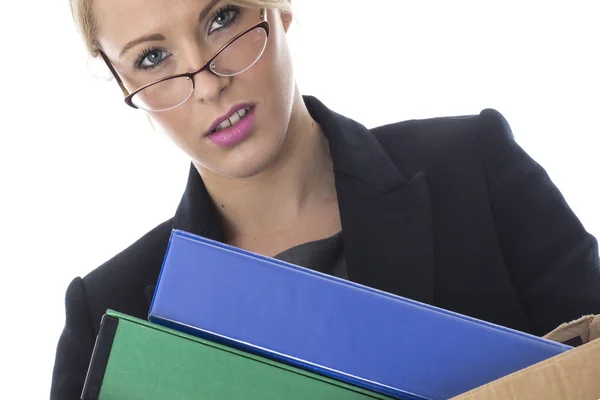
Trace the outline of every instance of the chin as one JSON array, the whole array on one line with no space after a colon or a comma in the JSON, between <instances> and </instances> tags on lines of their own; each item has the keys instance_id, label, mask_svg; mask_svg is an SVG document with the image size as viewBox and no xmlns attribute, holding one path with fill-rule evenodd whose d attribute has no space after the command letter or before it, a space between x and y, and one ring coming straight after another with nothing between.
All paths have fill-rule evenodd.
<instances>
[{"instance_id":1,"label":"chin","mask_svg":"<svg viewBox=\"0 0 600 400\"><path fill-rule=\"evenodd\" d=\"M224 157L209 163L195 163L206 169L208 169L215 174L235 179L242 179L254 177L269 169L273 165L277 159L279 148L272 143L268 144L252 143L249 142L245 143L241 143Z\"/></svg>"}]
</instances>

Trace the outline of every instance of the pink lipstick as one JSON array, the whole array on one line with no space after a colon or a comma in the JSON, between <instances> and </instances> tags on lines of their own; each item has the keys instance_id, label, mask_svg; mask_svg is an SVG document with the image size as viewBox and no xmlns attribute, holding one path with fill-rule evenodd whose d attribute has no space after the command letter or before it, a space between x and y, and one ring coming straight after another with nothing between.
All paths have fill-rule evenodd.
<instances>
[{"instance_id":1,"label":"pink lipstick","mask_svg":"<svg viewBox=\"0 0 600 400\"><path fill-rule=\"evenodd\" d=\"M221 147L230 147L235 145L247 137L251 132L254 126L255 110L255 106L242 105L233 108L228 118L221 118L213 123L211 132L206 135L212 142Z\"/></svg>"}]
</instances>

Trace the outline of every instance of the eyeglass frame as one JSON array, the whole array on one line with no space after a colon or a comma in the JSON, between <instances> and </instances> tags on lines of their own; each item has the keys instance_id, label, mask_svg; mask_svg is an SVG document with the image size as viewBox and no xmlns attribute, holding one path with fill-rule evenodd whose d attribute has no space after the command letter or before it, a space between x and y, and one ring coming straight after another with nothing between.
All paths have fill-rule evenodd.
<instances>
[{"instance_id":1,"label":"eyeglass frame","mask_svg":"<svg viewBox=\"0 0 600 400\"><path fill-rule=\"evenodd\" d=\"M270 25L266 18L266 10L261 8L260 15L260 22L245 31L238 34L231 39L218 50L201 68L194 72L182 73L169 76L159 79L143 86L130 93L125 86L121 78L107 56L102 50L97 50L121 89L125 97L124 100L127 105L135 109L140 109L132 102L132 98L137 94L151 86L161 83L168 80L186 77L192 81L192 93L195 88L195 82L194 78L197 74L206 70L217 76L234 76L246 71L247 69L232 75L221 75L214 71L215 66L211 64L225 49L238 39L255 29L260 28L265 29L267 40L270 32ZM175 108L183 104L188 100L190 96L178 105L172 108Z\"/></svg>"}]
</instances>

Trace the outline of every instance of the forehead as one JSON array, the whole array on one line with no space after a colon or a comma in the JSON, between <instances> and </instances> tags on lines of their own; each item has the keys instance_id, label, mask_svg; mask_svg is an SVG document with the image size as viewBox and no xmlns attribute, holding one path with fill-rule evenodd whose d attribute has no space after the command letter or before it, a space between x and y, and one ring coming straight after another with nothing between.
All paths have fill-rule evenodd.
<instances>
[{"instance_id":1,"label":"forehead","mask_svg":"<svg viewBox=\"0 0 600 400\"><path fill-rule=\"evenodd\" d=\"M199 15L205 7L221 2L210 0L94 0L94 16L96 20L98 29L98 39L104 51L110 55L116 56L124 45L131 40L143 35L158 33L168 36L184 26L197 23Z\"/></svg>"}]
</instances>

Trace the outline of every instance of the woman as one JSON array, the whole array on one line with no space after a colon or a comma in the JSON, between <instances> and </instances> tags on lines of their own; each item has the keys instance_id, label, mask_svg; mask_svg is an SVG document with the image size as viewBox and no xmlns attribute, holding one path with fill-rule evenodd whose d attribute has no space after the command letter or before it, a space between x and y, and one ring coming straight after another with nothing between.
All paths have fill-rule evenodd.
<instances>
[{"instance_id":1,"label":"woman","mask_svg":"<svg viewBox=\"0 0 600 400\"><path fill-rule=\"evenodd\" d=\"M79 398L102 314L109 308L145 319L172 228L181 229L265 255L272 256L396 294L533 334L543 335L562 323L590 313L600 313L600 270L597 241L586 232L544 170L516 144L507 123L497 111L486 110L475 116L402 122L370 130L330 110L316 98L301 95L295 82L286 34L293 18L288 0L143 0L71 0L76 20L92 55L103 58L123 91L127 105L147 113L191 159L188 184L176 214L84 278L75 278L66 293L66 324L58 345L51 397L59 399Z\"/></svg>"}]
</instances>

